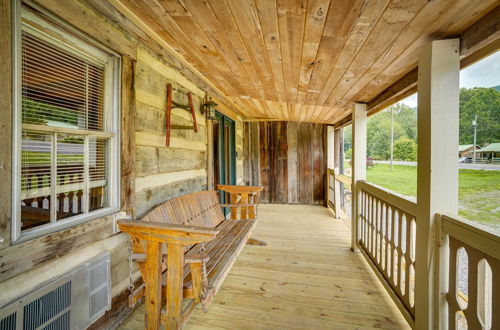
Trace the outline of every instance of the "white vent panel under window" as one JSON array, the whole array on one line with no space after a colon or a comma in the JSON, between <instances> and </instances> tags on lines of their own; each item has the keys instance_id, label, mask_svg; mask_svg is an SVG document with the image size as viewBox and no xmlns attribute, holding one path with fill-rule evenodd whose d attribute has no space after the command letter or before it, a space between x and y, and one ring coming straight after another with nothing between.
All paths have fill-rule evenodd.
<instances>
[{"instance_id":1,"label":"white vent panel under window","mask_svg":"<svg viewBox=\"0 0 500 330\"><path fill-rule=\"evenodd\" d=\"M54 280L42 287L35 290L23 297L0 309L0 330L54 330L85 329L103 315L111 306L110 259L109 251L83 264L67 274Z\"/></svg>"}]
</instances>

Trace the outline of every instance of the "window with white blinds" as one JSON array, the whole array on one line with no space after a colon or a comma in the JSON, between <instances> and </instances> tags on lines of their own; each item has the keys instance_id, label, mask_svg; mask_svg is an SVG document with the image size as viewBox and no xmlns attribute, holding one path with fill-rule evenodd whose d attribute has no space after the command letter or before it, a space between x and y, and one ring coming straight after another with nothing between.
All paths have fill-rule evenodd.
<instances>
[{"instance_id":1,"label":"window with white blinds","mask_svg":"<svg viewBox=\"0 0 500 330\"><path fill-rule=\"evenodd\" d=\"M19 141L17 148L20 152L18 178L19 195L16 225L17 239L25 233L42 232L78 221L91 219L117 208L118 161L117 142L118 123L117 106L118 81L117 76L118 58L82 40L76 42L73 35L68 34L68 41L54 38L52 32L56 31L60 37L66 32L54 25L53 30L40 31L24 23L20 32L20 46L18 108ZM29 11L23 11L23 16L28 14L28 22L39 19Z\"/></svg>"}]
</instances>

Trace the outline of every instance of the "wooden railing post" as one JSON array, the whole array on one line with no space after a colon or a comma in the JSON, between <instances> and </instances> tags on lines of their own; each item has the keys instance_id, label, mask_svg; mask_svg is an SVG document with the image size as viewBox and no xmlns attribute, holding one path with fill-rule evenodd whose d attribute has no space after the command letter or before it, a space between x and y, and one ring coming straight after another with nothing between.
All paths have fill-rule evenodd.
<instances>
[{"instance_id":1,"label":"wooden railing post","mask_svg":"<svg viewBox=\"0 0 500 330\"><path fill-rule=\"evenodd\" d=\"M336 180L335 176L339 175L340 173L339 169L337 166L334 170L334 210L336 219L340 218L340 209L341 211L340 202L340 198L341 196L340 191L341 185L339 180Z\"/></svg>"},{"instance_id":2,"label":"wooden railing post","mask_svg":"<svg viewBox=\"0 0 500 330\"><path fill-rule=\"evenodd\" d=\"M437 230L436 221L437 213L447 213L456 214L458 210L458 160L457 162L459 111L459 40L455 39L431 41L423 50L420 56L418 67L418 162L417 202L416 261L415 308L415 329L436 329L440 328L439 321L440 307L446 303L439 284L440 280L433 278L438 266L440 254L436 252Z\"/></svg>"},{"instance_id":3,"label":"wooden railing post","mask_svg":"<svg viewBox=\"0 0 500 330\"><path fill-rule=\"evenodd\" d=\"M146 253L145 270L146 277L145 280L146 284L145 301L145 308L146 312L145 317L145 328L149 330L157 330L160 324L162 300L161 291L162 293L161 286L161 260L162 256L161 249L161 243L152 241L147 241Z\"/></svg>"},{"instance_id":4,"label":"wooden railing post","mask_svg":"<svg viewBox=\"0 0 500 330\"><path fill-rule=\"evenodd\" d=\"M167 309L166 307L167 315L167 330L174 330L181 329L182 323L181 317L183 293L183 275L184 255L183 246L180 244L168 244L167 271L167 284L166 289Z\"/></svg>"},{"instance_id":5,"label":"wooden railing post","mask_svg":"<svg viewBox=\"0 0 500 330\"><path fill-rule=\"evenodd\" d=\"M357 191L358 191L356 183L359 180L366 180L366 155L367 133L367 108L366 104L356 103L355 102L353 112L352 119L352 180L351 189L352 193L351 204L352 208L351 217L351 231L352 235L351 240L351 249L354 251L359 251L357 244L358 244L358 232L357 228L358 218L358 195Z\"/></svg>"},{"instance_id":6,"label":"wooden railing post","mask_svg":"<svg viewBox=\"0 0 500 330\"><path fill-rule=\"evenodd\" d=\"M334 167L335 154L334 141L334 134L335 134L333 126L327 126L327 164L326 187L326 206L328 207L332 196L330 196L330 180L331 178L329 172L328 174L328 169L333 169Z\"/></svg>"}]
</instances>

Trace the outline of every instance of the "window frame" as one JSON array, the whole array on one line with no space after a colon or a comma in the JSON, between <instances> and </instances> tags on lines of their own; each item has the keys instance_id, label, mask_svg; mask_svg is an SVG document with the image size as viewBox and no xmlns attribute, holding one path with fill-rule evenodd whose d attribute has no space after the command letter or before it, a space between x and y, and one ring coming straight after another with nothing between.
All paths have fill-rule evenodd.
<instances>
[{"instance_id":1,"label":"window frame","mask_svg":"<svg viewBox=\"0 0 500 330\"><path fill-rule=\"evenodd\" d=\"M107 216L120 211L120 103L121 81L121 58L117 53L77 30L37 5L29 1L14 0L13 27L13 108L12 163L12 218L11 243L19 243L54 232ZM107 199L109 206L103 208L45 224L21 231L21 152L23 125L22 116L22 31L26 31L54 45L89 61L97 63L105 68L103 115L103 131L81 130L70 130L76 135L80 135L86 138L91 137L105 136L108 140L108 149L106 153L108 178L107 191ZM26 22L28 21L37 24L58 37L58 39ZM40 125L40 132L45 130L50 134L57 132L59 128L50 128ZM25 126L37 126L31 123ZM51 181L51 190L55 187ZM21 19L27 18L25 23Z\"/></svg>"}]
</instances>

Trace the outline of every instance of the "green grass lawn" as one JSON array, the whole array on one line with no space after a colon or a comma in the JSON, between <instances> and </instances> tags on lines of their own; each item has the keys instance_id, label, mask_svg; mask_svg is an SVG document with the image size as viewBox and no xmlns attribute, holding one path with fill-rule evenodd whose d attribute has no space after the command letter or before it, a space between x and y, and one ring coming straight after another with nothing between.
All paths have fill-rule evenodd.
<instances>
[{"instance_id":1,"label":"green grass lawn","mask_svg":"<svg viewBox=\"0 0 500 330\"><path fill-rule=\"evenodd\" d=\"M464 170L459 170L459 215L470 220L500 225L500 171ZM417 168L414 166L395 165L393 170L390 169L390 165L384 164L375 164L373 168L369 167L367 171L367 181L381 186L404 195L416 197L417 185Z\"/></svg>"}]
</instances>

